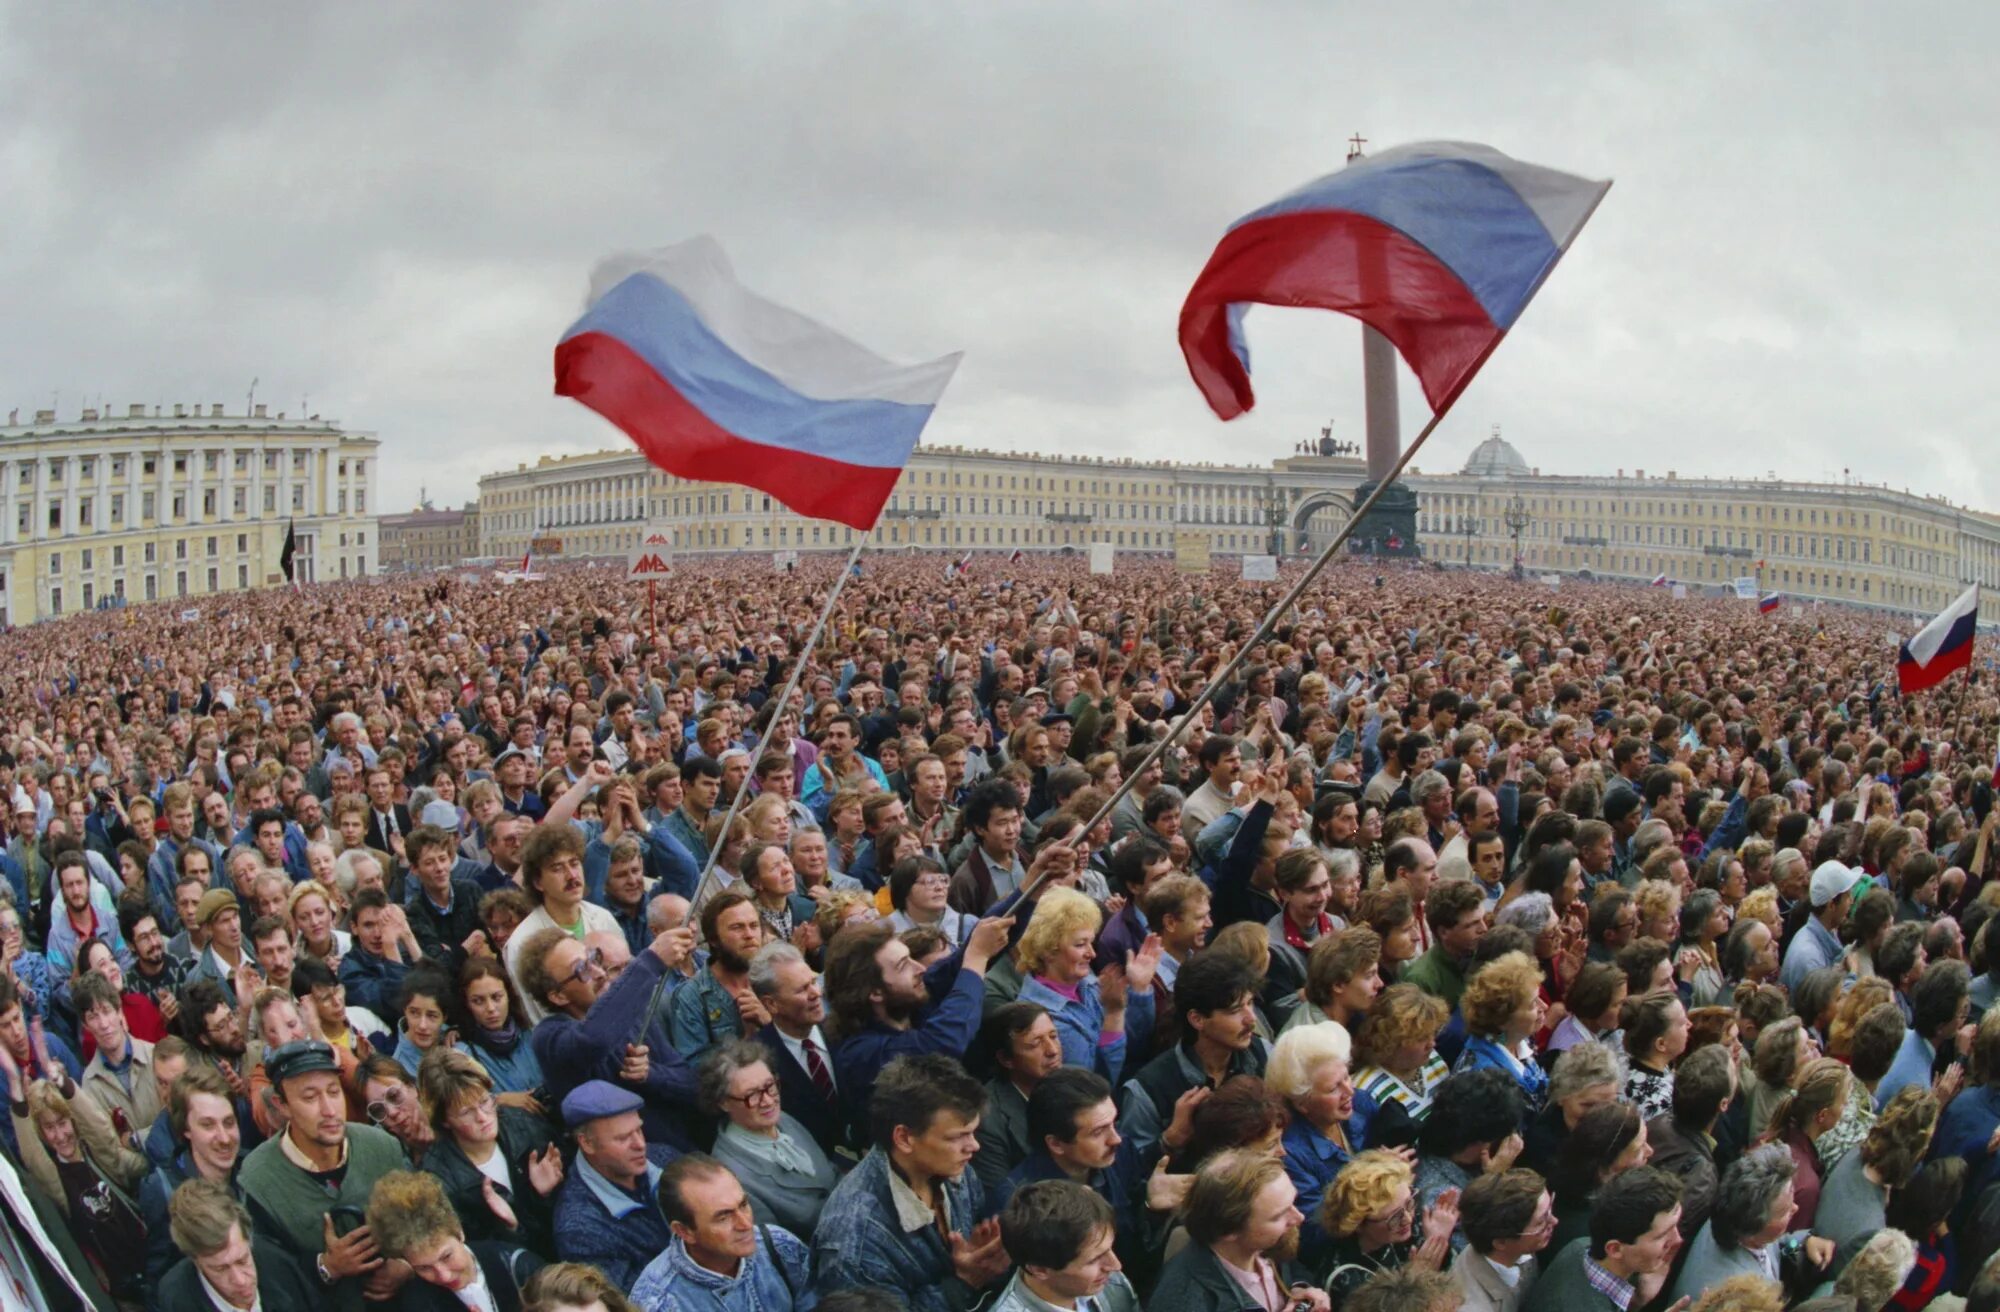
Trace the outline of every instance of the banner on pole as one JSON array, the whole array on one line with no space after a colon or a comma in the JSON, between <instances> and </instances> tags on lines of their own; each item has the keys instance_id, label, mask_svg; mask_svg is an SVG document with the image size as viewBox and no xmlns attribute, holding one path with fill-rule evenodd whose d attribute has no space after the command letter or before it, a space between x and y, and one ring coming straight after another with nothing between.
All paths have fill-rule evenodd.
<instances>
[{"instance_id":1,"label":"banner on pole","mask_svg":"<svg viewBox=\"0 0 2000 1312\"><path fill-rule=\"evenodd\" d=\"M798 563L799 558L797 550L783 550L773 552L773 567L781 572L795 569Z\"/></svg>"},{"instance_id":2,"label":"banner on pole","mask_svg":"<svg viewBox=\"0 0 2000 1312\"><path fill-rule=\"evenodd\" d=\"M1242 578L1246 581L1274 581L1277 577L1277 557L1267 554L1246 554L1242 559Z\"/></svg>"},{"instance_id":3,"label":"banner on pole","mask_svg":"<svg viewBox=\"0 0 2000 1312\"><path fill-rule=\"evenodd\" d=\"M1558 574L1546 573L1540 576L1540 581L1547 587L1553 590L1560 589L1561 579Z\"/></svg>"},{"instance_id":4,"label":"banner on pole","mask_svg":"<svg viewBox=\"0 0 2000 1312\"><path fill-rule=\"evenodd\" d=\"M1688 594L1686 584L1676 583L1672 585L1671 595L1676 600L1685 600Z\"/></svg>"},{"instance_id":5,"label":"banner on pole","mask_svg":"<svg viewBox=\"0 0 2000 1312\"><path fill-rule=\"evenodd\" d=\"M1175 536L1175 562L1178 572L1205 574L1211 568L1209 539L1206 534L1195 532L1177 532Z\"/></svg>"},{"instance_id":6,"label":"banner on pole","mask_svg":"<svg viewBox=\"0 0 2000 1312\"><path fill-rule=\"evenodd\" d=\"M1113 543L1103 542L1094 542L1089 545L1089 572L1093 575L1110 575L1114 573L1115 549Z\"/></svg>"},{"instance_id":7,"label":"banner on pole","mask_svg":"<svg viewBox=\"0 0 2000 1312\"><path fill-rule=\"evenodd\" d=\"M1732 587L1737 598L1747 600L1758 600L1757 580L1752 576L1736 577L1732 582Z\"/></svg>"}]
</instances>

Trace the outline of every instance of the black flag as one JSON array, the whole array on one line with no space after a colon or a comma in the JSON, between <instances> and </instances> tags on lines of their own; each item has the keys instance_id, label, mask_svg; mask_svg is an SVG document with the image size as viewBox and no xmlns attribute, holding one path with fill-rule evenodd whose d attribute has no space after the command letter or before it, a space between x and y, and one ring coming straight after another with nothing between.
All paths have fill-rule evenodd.
<instances>
[{"instance_id":1,"label":"black flag","mask_svg":"<svg viewBox=\"0 0 2000 1312\"><path fill-rule=\"evenodd\" d=\"M296 590L297 584L294 561L296 545L295 522L288 521L287 534L280 555L281 569L287 581L292 583Z\"/></svg>"}]
</instances>

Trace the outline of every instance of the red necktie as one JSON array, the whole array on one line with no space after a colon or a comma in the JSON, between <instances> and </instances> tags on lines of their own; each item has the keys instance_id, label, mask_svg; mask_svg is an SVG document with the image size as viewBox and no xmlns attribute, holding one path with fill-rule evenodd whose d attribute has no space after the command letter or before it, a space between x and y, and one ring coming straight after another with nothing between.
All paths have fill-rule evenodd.
<instances>
[{"instance_id":1,"label":"red necktie","mask_svg":"<svg viewBox=\"0 0 2000 1312\"><path fill-rule=\"evenodd\" d=\"M836 1095L835 1086L818 1047L809 1036L802 1040L810 1077L822 1096L829 1102L834 1102Z\"/></svg>"}]
</instances>

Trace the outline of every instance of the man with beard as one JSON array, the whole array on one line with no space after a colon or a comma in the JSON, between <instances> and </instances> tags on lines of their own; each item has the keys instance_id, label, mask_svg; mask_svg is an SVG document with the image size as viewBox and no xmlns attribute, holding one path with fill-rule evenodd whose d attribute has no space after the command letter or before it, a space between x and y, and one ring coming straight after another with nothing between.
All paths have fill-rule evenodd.
<instances>
[{"instance_id":1,"label":"man with beard","mask_svg":"<svg viewBox=\"0 0 2000 1312\"><path fill-rule=\"evenodd\" d=\"M91 877L81 849L70 849L57 856L56 876L60 905L51 920L47 936L46 956L51 972L60 978L70 975L80 945L92 938L103 938L112 948L122 966L130 968L131 956L120 930L109 891Z\"/></svg>"},{"instance_id":2,"label":"man with beard","mask_svg":"<svg viewBox=\"0 0 2000 1312\"><path fill-rule=\"evenodd\" d=\"M814 1235L813 1270L821 1294L847 1288L877 1288L900 1296L914 1312L961 1312L977 1305L1010 1268L996 1220L986 1219L980 1180L967 1168L977 1150L977 1129L984 1107L984 1092L955 1060L938 1052L892 1060L873 1083L867 1118L872 1150L829 1196Z\"/></svg>"},{"instance_id":3,"label":"man with beard","mask_svg":"<svg viewBox=\"0 0 2000 1312\"><path fill-rule=\"evenodd\" d=\"M551 1098L560 1104L573 1091L593 1081L608 1082L640 1096L647 1140L687 1150L694 1145L686 1123L695 1103L696 1081L692 1068L677 1053L653 1003L668 974L677 970L693 949L693 930L680 926L660 932L615 981L607 983L601 961L566 931L550 928L516 936L522 993L539 1002L546 1016L528 1035Z\"/></svg>"},{"instance_id":4,"label":"man with beard","mask_svg":"<svg viewBox=\"0 0 2000 1312\"><path fill-rule=\"evenodd\" d=\"M147 903L129 898L121 904L119 918L121 931L133 952L133 967L126 972L127 988L154 1001L162 1016L170 1025L179 1011L176 991L186 978L187 964L170 954L158 918Z\"/></svg>"},{"instance_id":5,"label":"man with beard","mask_svg":"<svg viewBox=\"0 0 2000 1312\"><path fill-rule=\"evenodd\" d=\"M1300 1312L1330 1312L1331 1299L1296 1261L1303 1215L1295 1207L1297 1192L1281 1161L1259 1151L1231 1150L1203 1164L1189 1188L1183 1214L1190 1242L1166 1267L1148 1306L1156 1312L1234 1312L1251 1302L1264 1307L1287 1306Z\"/></svg>"},{"instance_id":6,"label":"man with beard","mask_svg":"<svg viewBox=\"0 0 2000 1312\"><path fill-rule=\"evenodd\" d=\"M746 893L733 889L714 894L702 908L700 919L703 940L710 946L708 969L697 973L685 987L675 989L670 1006L673 1045L690 1064L696 1063L718 1044L732 1037L748 1037L771 1020L749 985L750 958L763 942L763 927L755 901Z\"/></svg>"},{"instance_id":7,"label":"man with beard","mask_svg":"<svg viewBox=\"0 0 2000 1312\"><path fill-rule=\"evenodd\" d=\"M858 1139L867 1133L871 1095L879 1072L895 1057L925 1053L963 1055L971 1050L981 1022L987 967L1007 946L1013 918L982 919L957 951L925 971L887 921L849 924L837 935L827 954L825 982L839 1037L834 1050L834 1071L841 1097Z\"/></svg>"},{"instance_id":8,"label":"man with beard","mask_svg":"<svg viewBox=\"0 0 2000 1312\"><path fill-rule=\"evenodd\" d=\"M248 1085L242 1070L247 1045L244 1026L234 1003L218 981L205 979L192 981L183 989L180 1031L198 1057L221 1072L240 1101L247 1097ZM247 1109L239 1108L244 1120L248 1120Z\"/></svg>"},{"instance_id":9,"label":"man with beard","mask_svg":"<svg viewBox=\"0 0 2000 1312\"><path fill-rule=\"evenodd\" d=\"M244 1197L285 1247L309 1263L328 1306L336 1312L358 1312L363 1301L390 1302L412 1273L406 1262L382 1259L366 1225L337 1234L335 1210L364 1209L375 1184L385 1173L408 1167L400 1142L381 1128L347 1122L346 1098L333 1049L322 1041L306 1040L283 1044L266 1054L265 1066L285 1114L285 1132L259 1145L244 1159L238 1178Z\"/></svg>"}]
</instances>

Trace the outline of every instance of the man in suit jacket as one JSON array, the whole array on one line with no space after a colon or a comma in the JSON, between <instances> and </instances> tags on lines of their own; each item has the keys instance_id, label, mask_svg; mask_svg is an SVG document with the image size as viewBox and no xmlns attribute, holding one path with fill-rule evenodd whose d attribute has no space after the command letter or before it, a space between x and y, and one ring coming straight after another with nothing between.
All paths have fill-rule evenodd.
<instances>
[{"instance_id":1,"label":"man in suit jacket","mask_svg":"<svg viewBox=\"0 0 2000 1312\"><path fill-rule=\"evenodd\" d=\"M1461 1225L1467 1235L1468 1248L1452 1266L1464 1297L1460 1307L1477 1312L1516 1312L1540 1273L1536 1254L1546 1247L1555 1231L1554 1203L1539 1174L1519 1168L1481 1176L1466 1187L1460 1205Z\"/></svg>"},{"instance_id":2,"label":"man in suit jacket","mask_svg":"<svg viewBox=\"0 0 2000 1312\"><path fill-rule=\"evenodd\" d=\"M224 1184L192 1179L177 1188L168 1206L172 1241L192 1259L175 1266L161 1281L155 1304L163 1312L214 1312L225 1307L247 1311L256 1305L268 1310L312 1307L318 1294L299 1266L277 1243L253 1234L249 1214Z\"/></svg>"},{"instance_id":3,"label":"man in suit jacket","mask_svg":"<svg viewBox=\"0 0 2000 1312\"><path fill-rule=\"evenodd\" d=\"M757 952L751 962L748 983L773 1020L753 1036L770 1052L770 1065L780 1084L780 1107L801 1124L829 1157L843 1154L852 1161L830 1047L820 1028L827 1015L819 980L796 946L785 942L772 942Z\"/></svg>"},{"instance_id":4,"label":"man in suit jacket","mask_svg":"<svg viewBox=\"0 0 2000 1312\"><path fill-rule=\"evenodd\" d=\"M369 804L366 846L386 852L395 852L395 839L408 834L412 827L412 820L407 806L393 801L391 791L392 784L387 771L378 768L370 771L368 784Z\"/></svg>"}]
</instances>

